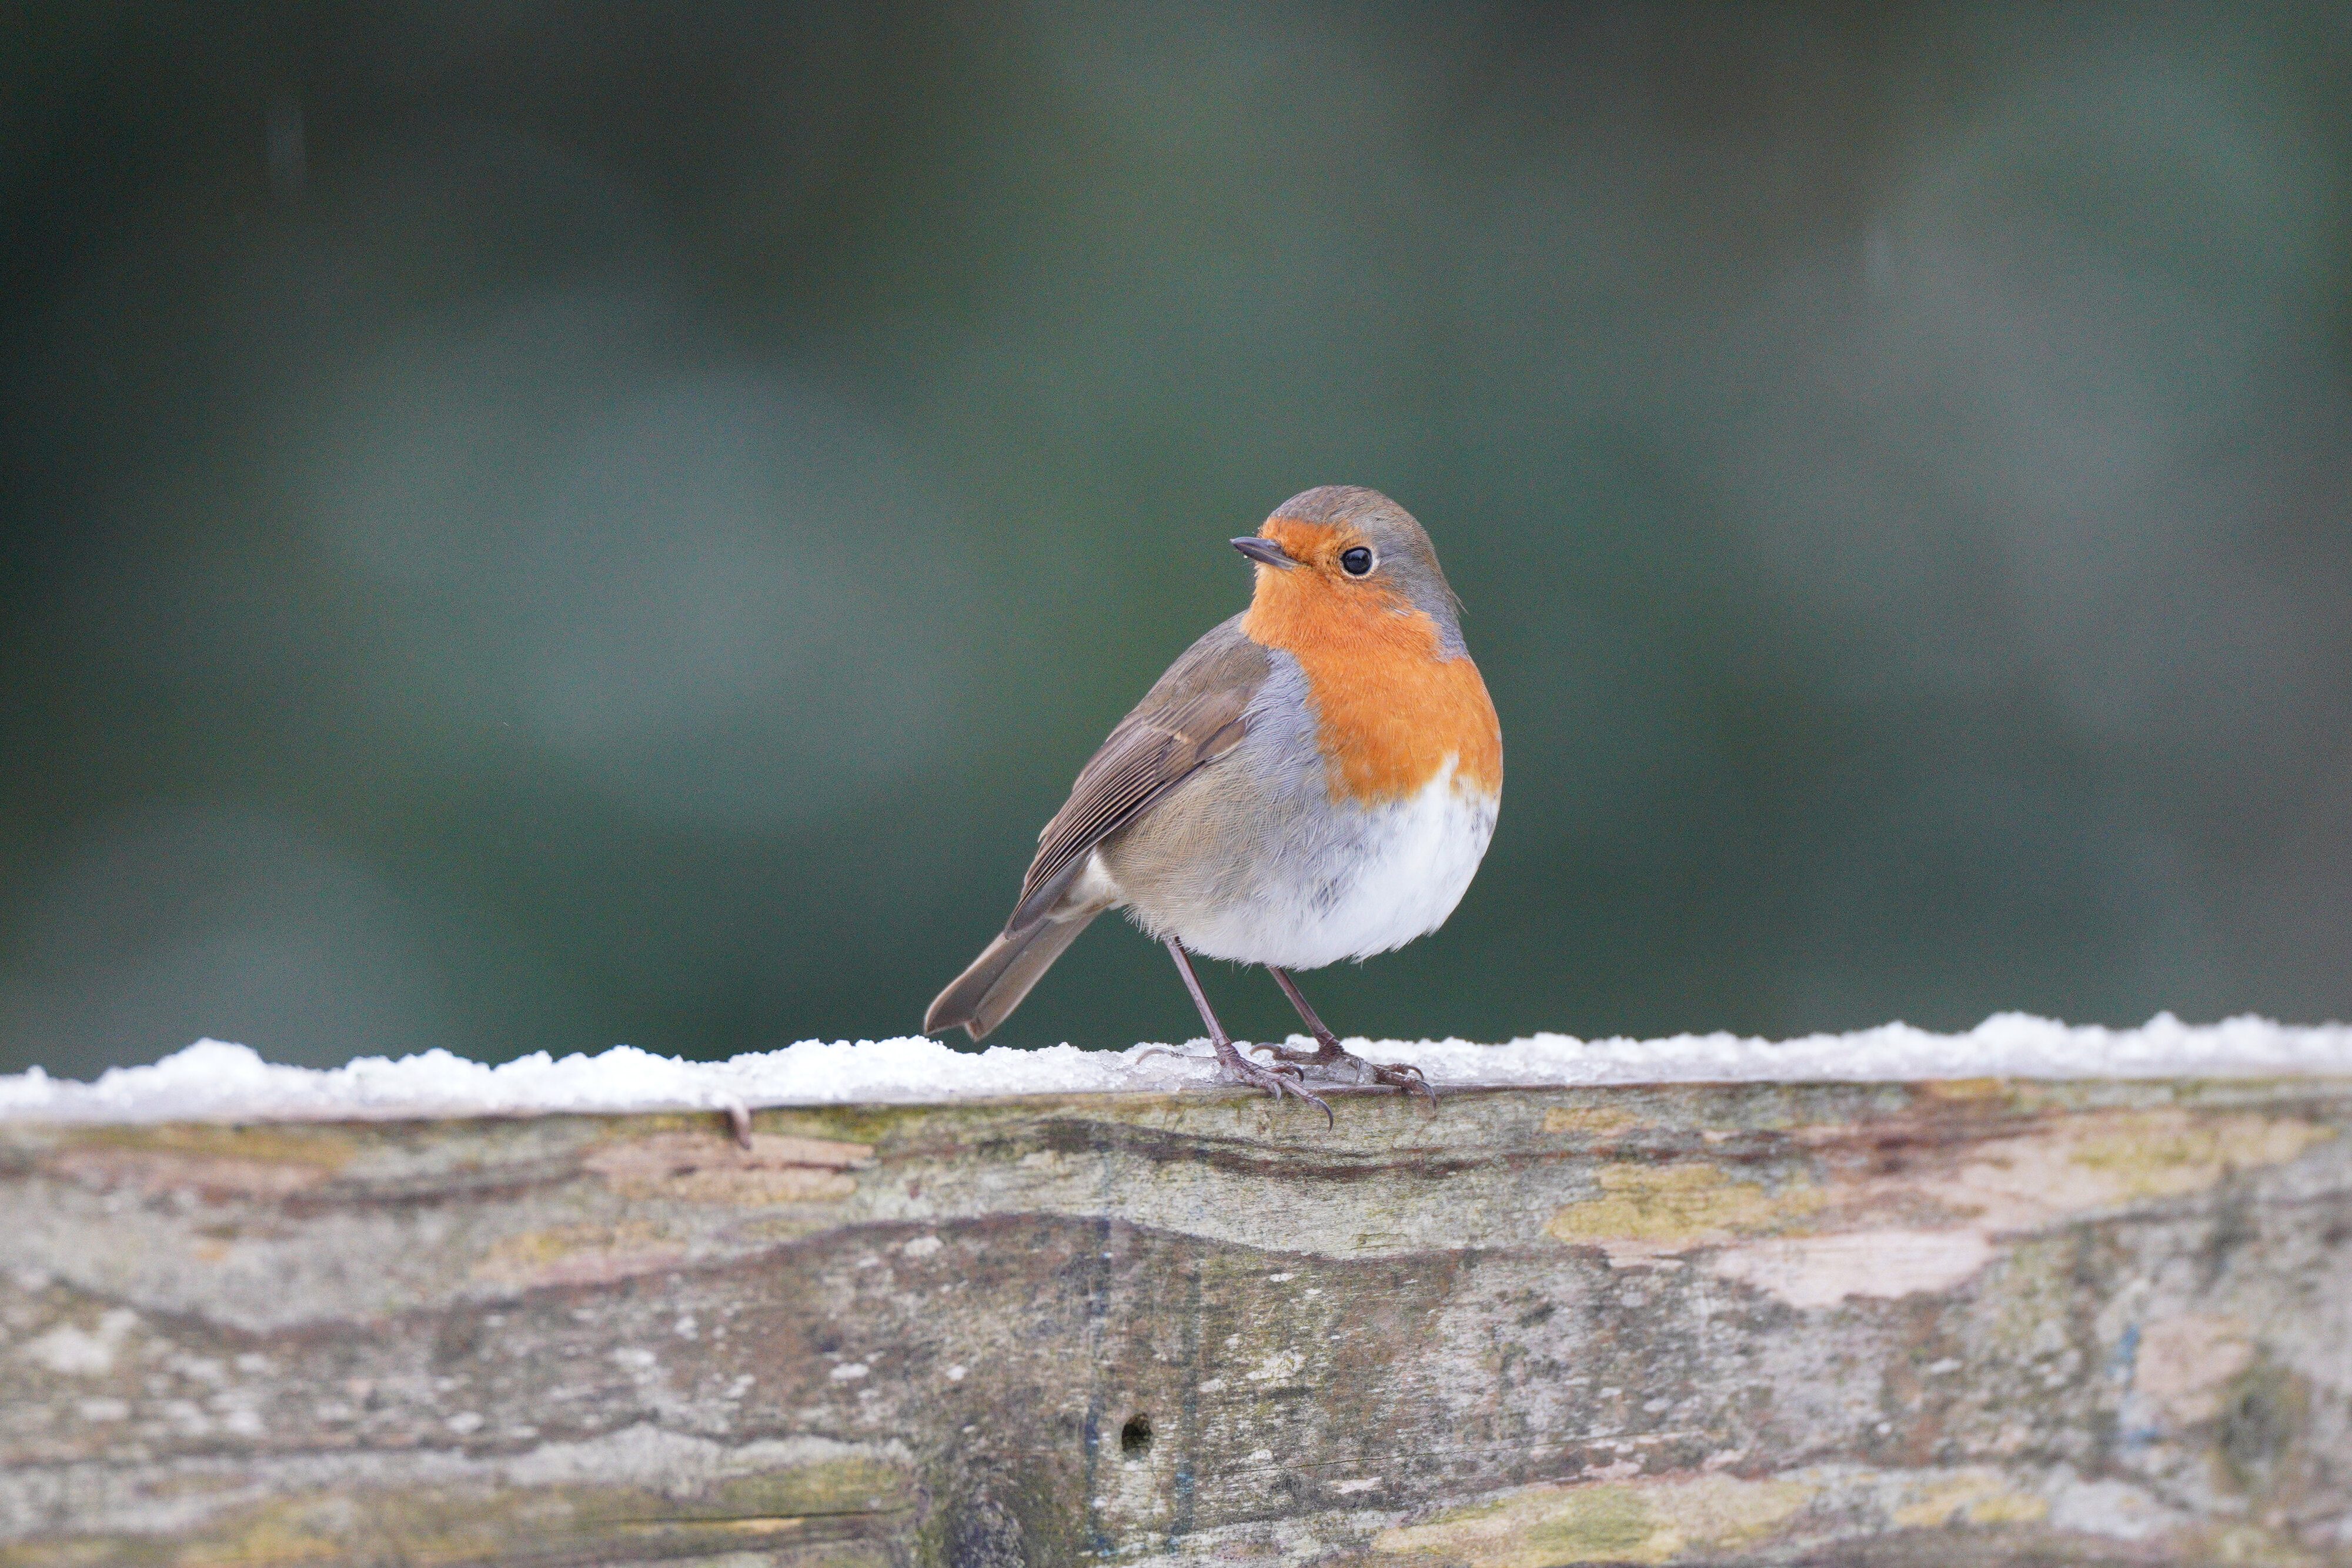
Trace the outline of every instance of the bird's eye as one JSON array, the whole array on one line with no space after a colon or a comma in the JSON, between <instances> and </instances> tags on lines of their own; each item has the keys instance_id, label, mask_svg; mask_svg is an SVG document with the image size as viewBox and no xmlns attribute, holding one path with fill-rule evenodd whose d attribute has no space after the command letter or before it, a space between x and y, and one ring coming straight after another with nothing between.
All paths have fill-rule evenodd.
<instances>
[{"instance_id":1,"label":"bird's eye","mask_svg":"<svg viewBox=\"0 0 2352 1568\"><path fill-rule=\"evenodd\" d=\"M1342 568L1349 575L1360 578L1369 574L1373 566L1373 555L1370 549L1361 546L1349 549L1341 553L1339 559Z\"/></svg>"}]
</instances>

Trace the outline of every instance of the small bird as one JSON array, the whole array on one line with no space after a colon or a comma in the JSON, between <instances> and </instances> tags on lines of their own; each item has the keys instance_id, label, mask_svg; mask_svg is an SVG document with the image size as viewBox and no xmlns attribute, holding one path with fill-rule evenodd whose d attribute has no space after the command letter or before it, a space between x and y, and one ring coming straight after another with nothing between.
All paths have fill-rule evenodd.
<instances>
[{"instance_id":1,"label":"small bird","mask_svg":"<svg viewBox=\"0 0 2352 1568\"><path fill-rule=\"evenodd\" d=\"M1251 607L1207 632L1177 660L1080 770L1066 804L1046 826L1004 930L929 1006L926 1034L963 1027L975 1041L998 1026L1094 917L1115 907L1168 948L1205 1026L1225 1080L1330 1108L1301 1085L1305 1074L1434 1095L1415 1067L1371 1063L1345 1051L1288 973L1390 951L1440 926L1464 896L1495 832L1502 780L1502 740L1496 711L1460 632L1457 602L1422 526L1393 500L1370 488L1332 485L1307 490L1278 507L1255 534L1229 541L1255 564ZM1193 954L1265 967L1318 1043L1314 1052L1269 1046L1271 1066L1244 1059L1213 1012L1190 959Z\"/></svg>"}]
</instances>

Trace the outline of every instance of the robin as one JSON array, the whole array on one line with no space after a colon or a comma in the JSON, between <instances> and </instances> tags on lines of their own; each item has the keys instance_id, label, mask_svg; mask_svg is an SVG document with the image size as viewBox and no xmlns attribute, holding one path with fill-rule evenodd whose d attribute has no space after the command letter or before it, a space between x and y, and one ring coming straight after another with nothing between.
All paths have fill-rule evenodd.
<instances>
[{"instance_id":1,"label":"robin","mask_svg":"<svg viewBox=\"0 0 2352 1568\"><path fill-rule=\"evenodd\" d=\"M1348 1052L1307 1001L1289 973L1390 951L1440 926L1465 894L1495 831L1503 777L1497 715L1459 631L1458 606L1423 528L1400 506L1374 489L1334 486L1307 490L1278 507L1256 533L1230 542L1255 564L1251 607L1204 634L1161 677L1080 771L1066 804L1047 825L1004 930L929 1006L926 1034L962 1026L975 1041L1001 1024L1089 922L1115 907L1167 947L1204 1023L1225 1080L1330 1108L1301 1085L1306 1071L1340 1082L1383 1084L1435 1097L1417 1068L1369 1062ZM1192 953L1265 967L1318 1043L1313 1052L1270 1046L1271 1066L1244 1059L1213 1012L1191 962Z\"/></svg>"}]
</instances>

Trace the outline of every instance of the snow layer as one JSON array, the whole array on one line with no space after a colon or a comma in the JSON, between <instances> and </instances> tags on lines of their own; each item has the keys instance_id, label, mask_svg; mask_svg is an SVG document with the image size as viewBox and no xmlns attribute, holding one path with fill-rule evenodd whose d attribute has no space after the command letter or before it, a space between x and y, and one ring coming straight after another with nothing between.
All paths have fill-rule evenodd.
<instances>
[{"instance_id":1,"label":"snow layer","mask_svg":"<svg viewBox=\"0 0 2352 1568\"><path fill-rule=\"evenodd\" d=\"M93 1122L434 1117L880 1102L923 1103L977 1096L1173 1090L1213 1083L1205 1041L1113 1052L1073 1049L960 1051L919 1037L855 1042L810 1041L720 1062L688 1062L620 1045L593 1057L533 1055L492 1067L435 1050L396 1060L371 1056L329 1071L269 1064L246 1046L204 1040L152 1065L109 1070L92 1084L50 1078L39 1069L0 1078L0 1120ZM1773 1041L1720 1034L1644 1040L1539 1035L1496 1046L1461 1040L1349 1042L1372 1060L1414 1062L1438 1085L1572 1085L1739 1081L1892 1081L2002 1076L2056 1079L2352 1074L2352 1027L2289 1027L2250 1016L2197 1027L2163 1013L2139 1030L2074 1027L2022 1014L1999 1014L1965 1034L1935 1034L1897 1023L1865 1031Z\"/></svg>"}]
</instances>

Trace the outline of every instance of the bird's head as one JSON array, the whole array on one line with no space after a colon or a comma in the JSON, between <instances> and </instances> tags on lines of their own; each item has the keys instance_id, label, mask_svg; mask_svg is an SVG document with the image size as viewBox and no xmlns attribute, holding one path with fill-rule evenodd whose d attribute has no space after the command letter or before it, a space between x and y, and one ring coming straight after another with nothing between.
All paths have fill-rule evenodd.
<instances>
[{"instance_id":1,"label":"bird's head","mask_svg":"<svg viewBox=\"0 0 2352 1568\"><path fill-rule=\"evenodd\" d=\"M1326 486L1304 492L1278 507L1256 533L1230 541L1256 565L1252 617L1262 623L1374 625L1400 618L1416 622L1425 616L1444 655L1462 652L1457 601L1444 578L1426 533L1412 516L1381 492L1359 486Z\"/></svg>"}]
</instances>

